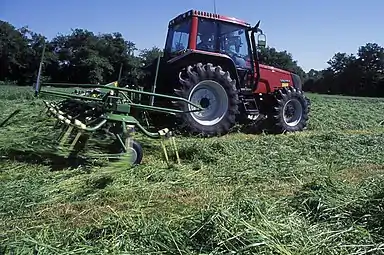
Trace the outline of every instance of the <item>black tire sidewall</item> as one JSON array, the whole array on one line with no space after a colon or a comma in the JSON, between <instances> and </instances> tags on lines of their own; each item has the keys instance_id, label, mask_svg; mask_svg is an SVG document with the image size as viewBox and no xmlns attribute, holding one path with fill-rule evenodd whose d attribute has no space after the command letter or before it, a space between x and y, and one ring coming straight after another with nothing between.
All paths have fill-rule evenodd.
<instances>
[{"instance_id":1,"label":"black tire sidewall","mask_svg":"<svg viewBox=\"0 0 384 255\"><path fill-rule=\"evenodd\" d=\"M275 104L272 107L272 112L271 117L273 120L273 128L274 132L280 133L285 132L295 132L304 130L306 128L308 119L309 109L308 101L301 90L293 87L284 88L279 90L274 93L274 100ZM284 118L284 107L289 100L296 100L301 103L302 111L302 115L300 121L294 126L290 126L285 123Z\"/></svg>"},{"instance_id":2,"label":"black tire sidewall","mask_svg":"<svg viewBox=\"0 0 384 255\"><path fill-rule=\"evenodd\" d=\"M178 116L180 120L179 126L182 130L182 132L186 132L192 134L200 134L204 136L220 135L228 132L234 126L236 122L236 118L239 113L239 102L238 95L236 87L232 82L230 75L229 74L227 79L224 71L220 71L220 76L214 71L217 66L209 65L202 65L200 62L199 64L192 66L194 71L198 78L198 82L194 82L191 78L186 79L187 81L187 85L181 85L180 89L181 95L176 96L181 96L187 99L194 88L202 81L207 80L211 80L216 82L220 84L225 90L228 101L228 107L227 111L221 120L217 123L211 126L206 126L199 123L192 117L190 113L183 113ZM211 68L211 72L213 71L214 75L209 76L208 72L210 71L206 71L203 75L207 75L207 77L203 76L196 71L197 65L201 65L204 70ZM180 109L183 111L189 111L188 103L181 103Z\"/></svg>"},{"instance_id":3,"label":"black tire sidewall","mask_svg":"<svg viewBox=\"0 0 384 255\"><path fill-rule=\"evenodd\" d=\"M132 149L135 150L137 156L133 164L133 165L137 165L141 164L141 162L143 158L144 152L143 154L143 149L140 143L135 140L132 139L131 142ZM119 148L113 149L114 153L121 153L123 152L123 148L119 147L121 146L119 141L115 141L114 144L114 146L116 146ZM131 150L128 150L128 154L130 151Z\"/></svg>"},{"instance_id":4,"label":"black tire sidewall","mask_svg":"<svg viewBox=\"0 0 384 255\"><path fill-rule=\"evenodd\" d=\"M143 150L141 144L134 140L132 141L132 145L133 151L134 149L137 155L137 157L134 163L132 164L136 165L140 164L143 158Z\"/></svg>"}]
</instances>

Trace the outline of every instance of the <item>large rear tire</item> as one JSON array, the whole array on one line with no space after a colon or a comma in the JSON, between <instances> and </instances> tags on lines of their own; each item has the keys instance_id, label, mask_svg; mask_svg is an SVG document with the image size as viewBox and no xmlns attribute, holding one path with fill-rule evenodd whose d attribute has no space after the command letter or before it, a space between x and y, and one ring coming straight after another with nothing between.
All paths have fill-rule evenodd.
<instances>
[{"instance_id":1,"label":"large rear tire","mask_svg":"<svg viewBox=\"0 0 384 255\"><path fill-rule=\"evenodd\" d=\"M287 87L278 90L274 92L271 112L269 118L271 118L272 126L272 132L276 133L295 132L304 130L306 128L309 117L310 106L310 102L308 98L304 96L303 92L299 89L292 87Z\"/></svg>"},{"instance_id":2,"label":"large rear tire","mask_svg":"<svg viewBox=\"0 0 384 255\"><path fill-rule=\"evenodd\" d=\"M178 116L179 122L179 130L194 135L201 135L206 137L211 136L218 136L223 135L229 132L236 122L236 115L239 114L239 102L238 93L235 85L237 80L232 79L229 72L224 72L220 66L214 66L210 63L206 64L199 63L193 66L189 66L180 72L179 77L180 86L174 91L177 96L185 98L189 100L193 103L200 106L205 109L199 112L183 113ZM178 102L179 109L185 111L191 111L197 108L184 102Z\"/></svg>"}]
</instances>

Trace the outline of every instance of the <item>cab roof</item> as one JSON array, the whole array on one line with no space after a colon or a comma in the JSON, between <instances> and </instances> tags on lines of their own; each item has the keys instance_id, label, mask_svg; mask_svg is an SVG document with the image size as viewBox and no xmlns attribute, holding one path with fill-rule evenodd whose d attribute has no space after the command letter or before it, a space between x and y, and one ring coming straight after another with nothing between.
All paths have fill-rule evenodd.
<instances>
[{"instance_id":1,"label":"cab roof","mask_svg":"<svg viewBox=\"0 0 384 255\"><path fill-rule=\"evenodd\" d=\"M220 20L220 21L232 23L248 27L250 27L250 24L242 20L232 17L225 16L208 12L196 10L192 9L188 11L179 15L173 19L169 22L169 26L170 26L181 21L190 17L199 17L211 19Z\"/></svg>"}]
</instances>

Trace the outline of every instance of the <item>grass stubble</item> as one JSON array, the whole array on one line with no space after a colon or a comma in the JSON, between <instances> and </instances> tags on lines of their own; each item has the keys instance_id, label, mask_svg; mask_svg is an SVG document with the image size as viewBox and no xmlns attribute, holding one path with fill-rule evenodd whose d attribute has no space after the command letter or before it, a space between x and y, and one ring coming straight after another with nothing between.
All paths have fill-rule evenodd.
<instances>
[{"instance_id":1,"label":"grass stubble","mask_svg":"<svg viewBox=\"0 0 384 255\"><path fill-rule=\"evenodd\" d=\"M253 135L238 133L211 139L177 138L182 165L167 166L163 159L159 142L142 138L145 154L144 164L130 169L122 162L88 161L77 167L70 167L51 153L40 153L54 150L50 143L56 134L52 130L53 121L43 116L41 101L24 88L12 88L4 86L0 94L0 118L4 118L18 107L23 111L0 130L0 152L4 157L0 162L0 254L375 254L384 254L384 127L380 124L383 120L384 101L380 99L330 97L310 94L312 109L309 129L301 133L278 135Z\"/></svg>"}]
</instances>

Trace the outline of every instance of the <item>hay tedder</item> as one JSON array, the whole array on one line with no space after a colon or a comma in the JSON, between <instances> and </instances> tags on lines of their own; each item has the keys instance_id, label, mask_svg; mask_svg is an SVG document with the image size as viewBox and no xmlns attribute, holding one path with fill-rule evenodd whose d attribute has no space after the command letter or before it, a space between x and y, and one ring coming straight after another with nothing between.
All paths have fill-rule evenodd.
<instances>
[{"instance_id":1,"label":"hay tedder","mask_svg":"<svg viewBox=\"0 0 384 255\"><path fill-rule=\"evenodd\" d=\"M40 83L41 65L39 69L38 80L35 87L36 95L47 94L66 98L60 103L45 102L48 112L66 127L60 137L63 144L74 129L78 131L69 146L70 151L78 151L77 144L85 144L82 138L92 134L106 134L114 138L115 142L113 148L116 153L133 152L132 163L139 164L142 157L142 150L139 144L131 139L131 133L135 128L151 138L171 137L173 131L177 131L206 136L216 136L226 134L238 123L266 121L267 128L278 133L302 131L307 125L310 102L303 92L301 78L293 73L259 63L258 50L266 45L265 36L259 27L260 21L253 27L241 20L205 12L190 10L170 20L163 55L158 57L154 62L143 69L147 74L141 84L141 89L130 89L126 86L113 82L105 85L81 84ZM78 87L85 90L70 93L66 91L43 90L41 85L53 87ZM155 132L150 131L141 124L137 117L140 113L146 115L147 125L155 128ZM177 155L176 144L173 144Z\"/></svg>"},{"instance_id":2,"label":"hay tedder","mask_svg":"<svg viewBox=\"0 0 384 255\"><path fill-rule=\"evenodd\" d=\"M60 126L62 130L59 136L59 147L62 152L68 152L67 156L78 156L78 153L85 150L88 142L91 137L95 137L101 139L106 137L112 141L110 148L113 153L107 154L98 154L94 157L121 158L125 156L132 164L140 164L143 157L143 151L141 145L136 140L132 139L132 133L137 129L149 138L160 138L167 162L169 159L164 139L170 140L179 164L180 163L175 140L172 132L167 128L160 129L156 132L152 132L146 129L131 113L133 108L141 110L165 112L169 114L184 113L177 109L165 108L135 103L129 93L148 95L154 97L164 97L170 100L179 100L196 107L194 111L198 111L202 110L200 106L192 104L184 98L176 97L119 87L117 82L113 82L105 85L83 84L47 83L40 83L39 78L34 88L36 96L43 94L44 95L65 98L61 101L50 101L43 100L47 110L47 114L57 120L56 127ZM89 88L86 90L76 90L69 92L57 90L51 88L72 88L70 87L85 88ZM43 89L42 85L49 86L51 89Z\"/></svg>"}]
</instances>

